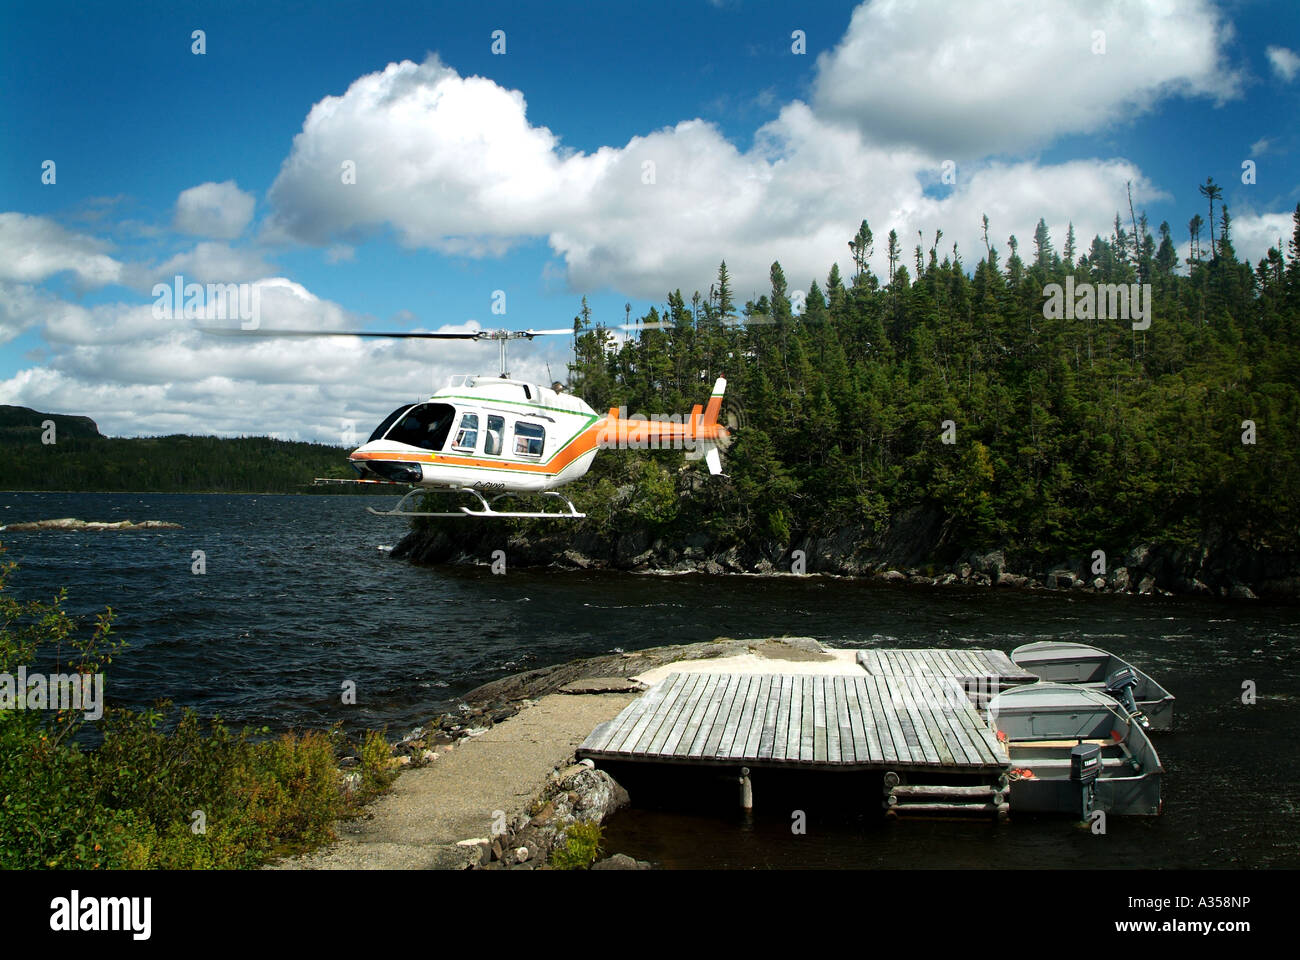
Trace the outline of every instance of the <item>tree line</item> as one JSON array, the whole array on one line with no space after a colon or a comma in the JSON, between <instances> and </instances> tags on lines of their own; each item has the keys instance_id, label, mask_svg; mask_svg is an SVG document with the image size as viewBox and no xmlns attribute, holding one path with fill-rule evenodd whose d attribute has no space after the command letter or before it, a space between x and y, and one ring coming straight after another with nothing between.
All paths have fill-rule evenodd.
<instances>
[{"instance_id":1,"label":"tree line","mask_svg":"<svg viewBox=\"0 0 1300 960\"><path fill-rule=\"evenodd\" d=\"M178 435L149 438L110 438L58 430L55 443L41 444L39 428L21 430L0 430L0 489L15 490L97 492L326 493L374 492L375 488L344 485L311 487L313 477L353 478L355 474L347 464L345 448L261 437L226 438Z\"/></svg>"},{"instance_id":2,"label":"tree line","mask_svg":"<svg viewBox=\"0 0 1300 960\"><path fill-rule=\"evenodd\" d=\"M771 266L769 292L739 305L724 260L707 295L673 292L641 320L668 324L619 343L583 304L575 325L571 386L599 411L618 405L645 414L686 410L703 399L716 376L727 376L730 416L738 425L722 484L701 484L698 470L680 470L680 452L598 457L592 494L581 497L597 525L708 528L725 541L788 543L793 535L859 526L878 534L904 509L920 505L940 512L951 538L973 547L995 545L1030 560L1106 545L1158 540L1190 544L1224 533L1264 548L1300 548L1295 498L1300 482L1294 450L1300 406L1300 204L1286 251L1275 245L1253 267L1236 256L1229 210L1212 178L1201 189L1210 219L1195 214L1188 226L1191 255L1180 264L1169 223L1151 230L1145 215L1115 216L1113 232L1083 244L1071 224L1060 248L1041 219L1027 250L1011 235L1004 252L991 242L984 217L984 251L970 268L956 244L944 245L942 230L906 251L893 229L886 239L887 277L870 270L876 240L866 220L848 244L853 266L847 277L833 264L826 277L793 291L778 261ZM1068 317L1045 309L1045 287L1070 285L1150 284L1150 326L1081 311Z\"/></svg>"}]
</instances>

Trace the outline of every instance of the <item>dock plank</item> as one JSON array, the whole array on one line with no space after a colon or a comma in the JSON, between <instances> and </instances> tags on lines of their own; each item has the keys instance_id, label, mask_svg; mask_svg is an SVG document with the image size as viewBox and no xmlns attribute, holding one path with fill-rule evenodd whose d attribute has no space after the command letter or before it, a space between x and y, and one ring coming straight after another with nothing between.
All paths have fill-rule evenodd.
<instances>
[{"instance_id":1,"label":"dock plank","mask_svg":"<svg viewBox=\"0 0 1300 960\"><path fill-rule=\"evenodd\" d=\"M671 695L662 701L655 712L655 717L642 733L639 743L633 745L633 750L640 753L657 754L671 731L677 716L690 701L689 694L698 679L698 674L678 674L682 681L676 685Z\"/></svg>"},{"instance_id":2,"label":"dock plank","mask_svg":"<svg viewBox=\"0 0 1300 960\"><path fill-rule=\"evenodd\" d=\"M780 677L765 675L761 680L748 737L743 748L743 756L755 756L761 759L770 759L771 732L774 724L775 712L779 702L779 696L772 697L772 684L780 682ZM765 755L764 744L765 738L768 748Z\"/></svg>"},{"instance_id":3,"label":"dock plank","mask_svg":"<svg viewBox=\"0 0 1300 960\"><path fill-rule=\"evenodd\" d=\"M933 712L940 725L954 759L958 764L979 763L981 758L966 729L969 719L966 712L969 708L964 690L956 678L942 678L941 682L936 682L929 694L935 706Z\"/></svg>"},{"instance_id":4,"label":"dock plank","mask_svg":"<svg viewBox=\"0 0 1300 960\"><path fill-rule=\"evenodd\" d=\"M987 732L987 726L977 710L967 702L970 709L963 715L957 716L954 710L954 724L960 726L963 745L972 763L988 764L998 762L997 758L980 736L980 731Z\"/></svg>"},{"instance_id":5,"label":"dock plank","mask_svg":"<svg viewBox=\"0 0 1300 960\"><path fill-rule=\"evenodd\" d=\"M886 677L876 677L873 681L873 704L881 719L881 728L886 730L892 744L895 762L912 763L912 755L910 745L904 734L891 698Z\"/></svg>"},{"instance_id":6,"label":"dock plank","mask_svg":"<svg viewBox=\"0 0 1300 960\"><path fill-rule=\"evenodd\" d=\"M753 719L754 709L763 678L759 676L751 676L743 689L743 698L739 703L739 710L733 733L729 739L725 738L720 744L719 754L723 756L736 757L745 756L745 749Z\"/></svg>"},{"instance_id":7,"label":"dock plank","mask_svg":"<svg viewBox=\"0 0 1300 960\"><path fill-rule=\"evenodd\" d=\"M802 704L801 713L801 727L799 759L810 762L814 761L815 735L814 696L814 676L801 676L801 687Z\"/></svg>"},{"instance_id":8,"label":"dock plank","mask_svg":"<svg viewBox=\"0 0 1300 960\"><path fill-rule=\"evenodd\" d=\"M663 684L654 686L640 698L628 705L602 733L598 739L592 739L588 746L596 745L601 749L616 749L623 742L631 728L637 723L649 705L657 702L667 693L666 688Z\"/></svg>"},{"instance_id":9,"label":"dock plank","mask_svg":"<svg viewBox=\"0 0 1300 960\"><path fill-rule=\"evenodd\" d=\"M865 739L861 727L861 719L856 698L854 678L838 676L833 678L840 721L841 752L845 760L855 762L867 759Z\"/></svg>"},{"instance_id":10,"label":"dock plank","mask_svg":"<svg viewBox=\"0 0 1300 960\"><path fill-rule=\"evenodd\" d=\"M814 738L813 748L814 752L813 759L817 761L828 761L828 731L824 677L815 674L811 679L813 687L813 714L814 722L813 726Z\"/></svg>"},{"instance_id":11,"label":"dock plank","mask_svg":"<svg viewBox=\"0 0 1300 960\"><path fill-rule=\"evenodd\" d=\"M827 758L830 763L842 763L844 758L839 725L839 708L834 681L834 677L830 676L821 677L824 689L826 726L827 732Z\"/></svg>"},{"instance_id":12,"label":"dock plank","mask_svg":"<svg viewBox=\"0 0 1300 960\"><path fill-rule=\"evenodd\" d=\"M954 765L954 759L933 716L931 706L921 695L925 686L921 683L908 683L906 678L898 678L895 688L902 696L909 712L917 726L917 730L927 761L948 766Z\"/></svg>"},{"instance_id":13,"label":"dock plank","mask_svg":"<svg viewBox=\"0 0 1300 960\"><path fill-rule=\"evenodd\" d=\"M708 740L715 723L728 687L728 675L719 675L719 681L713 688L710 694L708 705L696 736L689 748L686 755L692 757L702 757Z\"/></svg>"},{"instance_id":14,"label":"dock plank","mask_svg":"<svg viewBox=\"0 0 1300 960\"><path fill-rule=\"evenodd\" d=\"M707 674L693 674L684 689L681 703L664 738L655 751L662 755L671 755L675 753L677 745L684 733L691 716L698 702L697 691L702 689L707 683Z\"/></svg>"},{"instance_id":15,"label":"dock plank","mask_svg":"<svg viewBox=\"0 0 1300 960\"><path fill-rule=\"evenodd\" d=\"M665 744L666 749L670 747L673 754L687 753L700 727L709 703L713 691L722 678L720 674L707 674L703 687L696 686L695 695L695 702L684 726L680 733L675 739L671 738L669 743Z\"/></svg>"},{"instance_id":16,"label":"dock plank","mask_svg":"<svg viewBox=\"0 0 1300 960\"><path fill-rule=\"evenodd\" d=\"M802 735L803 682L806 678L795 674L792 678L790 710L786 733L787 740L786 759L797 761L801 759Z\"/></svg>"},{"instance_id":17,"label":"dock plank","mask_svg":"<svg viewBox=\"0 0 1300 960\"><path fill-rule=\"evenodd\" d=\"M780 682L778 705L771 738L770 755L773 760L785 760L787 755L788 731L790 721L791 693L793 682L791 677L783 675Z\"/></svg>"},{"instance_id":18,"label":"dock plank","mask_svg":"<svg viewBox=\"0 0 1300 960\"><path fill-rule=\"evenodd\" d=\"M873 679L869 677L855 677L852 681L852 691L858 706L858 714L866 744L866 755L872 763L882 763L886 760L878 726L868 698L867 688Z\"/></svg>"},{"instance_id":19,"label":"dock plank","mask_svg":"<svg viewBox=\"0 0 1300 960\"><path fill-rule=\"evenodd\" d=\"M659 684L634 704L640 708L635 720L626 726L619 737L612 739L607 749L623 751L628 749L630 744L636 744L644 730L650 723L659 706L675 689L676 684L683 681L682 675L674 674Z\"/></svg>"},{"instance_id":20,"label":"dock plank","mask_svg":"<svg viewBox=\"0 0 1300 960\"><path fill-rule=\"evenodd\" d=\"M939 763L939 757L926 729L924 722L910 696L906 677L894 677L889 680L891 702L897 704L896 714L914 759L921 758L927 763L935 764Z\"/></svg>"},{"instance_id":21,"label":"dock plank","mask_svg":"<svg viewBox=\"0 0 1300 960\"><path fill-rule=\"evenodd\" d=\"M719 745L729 726L732 722L732 712L739 686L742 680L748 680L748 675L732 675L727 675L726 687L714 726L704 744L703 755L711 757L717 757Z\"/></svg>"}]
</instances>

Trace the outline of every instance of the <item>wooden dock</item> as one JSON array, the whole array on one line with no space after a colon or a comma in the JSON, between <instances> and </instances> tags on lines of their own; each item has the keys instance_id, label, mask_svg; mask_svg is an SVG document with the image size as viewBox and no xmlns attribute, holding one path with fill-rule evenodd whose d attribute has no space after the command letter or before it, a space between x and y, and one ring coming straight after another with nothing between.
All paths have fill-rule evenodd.
<instances>
[{"instance_id":1,"label":"wooden dock","mask_svg":"<svg viewBox=\"0 0 1300 960\"><path fill-rule=\"evenodd\" d=\"M1016 664L1003 651L988 649L932 649L866 649L857 653L856 660L871 676L897 678L919 678L954 682L962 687L975 705L982 709L992 697L1008 687L1035 682L1039 678Z\"/></svg>"},{"instance_id":2,"label":"wooden dock","mask_svg":"<svg viewBox=\"0 0 1300 960\"><path fill-rule=\"evenodd\" d=\"M959 775L982 781L1004 775L1010 766L1008 755L953 677L898 672L877 674L865 669L861 675L675 673L660 682L610 721L596 728L577 750L579 759L759 769L769 768L892 772L907 781L915 774Z\"/></svg>"}]
</instances>

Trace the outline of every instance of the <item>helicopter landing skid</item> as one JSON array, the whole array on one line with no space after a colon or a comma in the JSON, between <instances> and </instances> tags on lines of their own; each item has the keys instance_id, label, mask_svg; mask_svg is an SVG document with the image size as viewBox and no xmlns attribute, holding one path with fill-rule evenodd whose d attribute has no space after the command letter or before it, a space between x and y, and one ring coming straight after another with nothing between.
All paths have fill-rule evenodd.
<instances>
[{"instance_id":1,"label":"helicopter landing skid","mask_svg":"<svg viewBox=\"0 0 1300 960\"><path fill-rule=\"evenodd\" d=\"M368 506L367 511L380 516L460 518L465 517L490 518L558 518L579 519L587 516L577 511L572 502L557 491L542 491L540 495L556 497L567 507L567 511L497 511L493 505L500 499L519 495L512 493L498 494L489 501L478 491L471 488L463 488L449 492L470 494L477 499L482 509L474 509L470 506L462 505L455 512L434 512L403 509L412 497L429 493L444 492L418 486L405 494L393 510L383 511Z\"/></svg>"}]
</instances>

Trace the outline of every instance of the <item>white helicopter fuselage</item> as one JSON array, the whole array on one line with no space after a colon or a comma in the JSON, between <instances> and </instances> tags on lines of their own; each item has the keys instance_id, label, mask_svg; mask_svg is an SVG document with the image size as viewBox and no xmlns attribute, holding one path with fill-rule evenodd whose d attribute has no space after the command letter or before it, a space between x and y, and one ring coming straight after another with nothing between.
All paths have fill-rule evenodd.
<instances>
[{"instance_id":1,"label":"white helicopter fuselage","mask_svg":"<svg viewBox=\"0 0 1300 960\"><path fill-rule=\"evenodd\" d=\"M383 421L367 442L349 455L361 478L375 478L435 489L474 490L484 494L545 492L585 475L600 445L602 419L583 399L539 385L500 377L459 376L425 401L400 408Z\"/></svg>"}]
</instances>

